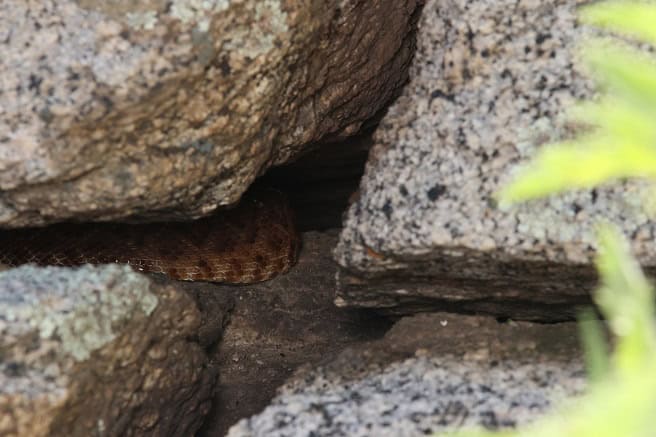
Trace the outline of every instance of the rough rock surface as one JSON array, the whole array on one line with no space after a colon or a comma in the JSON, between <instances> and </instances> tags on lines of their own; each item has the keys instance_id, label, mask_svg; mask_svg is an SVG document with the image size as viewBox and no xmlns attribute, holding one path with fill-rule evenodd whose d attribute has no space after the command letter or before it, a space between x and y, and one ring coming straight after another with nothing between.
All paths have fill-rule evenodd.
<instances>
[{"instance_id":1,"label":"rough rock surface","mask_svg":"<svg viewBox=\"0 0 656 437\"><path fill-rule=\"evenodd\" d=\"M196 217L237 201L249 184L269 166L287 161L311 141L350 135L401 89L414 47L414 25L418 9L416 0L322 1L244 0L240 1L152 0L143 2L83 0L43 1L5 0L0 3L0 226L38 225L71 218L78 220L107 220L136 215L143 218Z\"/></svg>"},{"instance_id":2,"label":"rough rock surface","mask_svg":"<svg viewBox=\"0 0 656 437\"><path fill-rule=\"evenodd\" d=\"M204 349L204 339L216 338L223 322L218 312L211 318L203 318L192 297L172 286L156 286L145 276L132 272L129 268L112 265L99 267L84 266L78 269L22 267L0 273L0 434L4 436L137 435L192 435L200 426L209 407L211 391L216 375L216 367L211 365Z\"/></svg>"},{"instance_id":3,"label":"rough rock surface","mask_svg":"<svg viewBox=\"0 0 656 437\"><path fill-rule=\"evenodd\" d=\"M435 313L403 318L383 339L344 352L337 359L317 368L305 367L280 389L279 394L261 414L241 421L230 430L228 436L293 436L297 435L404 436L426 435L480 425L492 429L513 427L533 420L551 409L555 403L582 392L586 384L576 338L576 324L534 325L529 323L499 324L494 319Z\"/></svg>"},{"instance_id":4,"label":"rough rock surface","mask_svg":"<svg viewBox=\"0 0 656 437\"><path fill-rule=\"evenodd\" d=\"M350 208L336 253L337 262L345 269L340 273L339 304L384 307L397 310L430 309L435 304L500 299L566 306L584 302L595 277L590 262L594 247L594 222L602 217L616 224L631 238L637 255L647 265L656 265L655 226L642 208L640 183L621 184L588 191L579 191L502 210L495 206L494 193L511 178L515 165L528 159L542 144L572 135L576 127L567 124L565 114L571 102L594 95L593 83L578 69L574 54L578 44L591 31L576 24L577 7L582 1L568 0L475 0L431 0L426 3L419 21L418 51L410 71L411 79L403 94L392 106L377 131L358 199Z\"/></svg>"}]
</instances>

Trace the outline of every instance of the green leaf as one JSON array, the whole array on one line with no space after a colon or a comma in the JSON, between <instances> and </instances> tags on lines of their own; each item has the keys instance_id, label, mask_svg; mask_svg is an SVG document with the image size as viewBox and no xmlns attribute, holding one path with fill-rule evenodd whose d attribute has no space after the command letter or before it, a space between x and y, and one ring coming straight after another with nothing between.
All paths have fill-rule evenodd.
<instances>
[{"instance_id":1,"label":"green leaf","mask_svg":"<svg viewBox=\"0 0 656 437\"><path fill-rule=\"evenodd\" d=\"M593 383L598 383L608 377L610 367L608 349L603 331L602 326L593 310L589 308L580 312L578 319L578 323L580 335L586 361L588 379Z\"/></svg>"},{"instance_id":2,"label":"green leaf","mask_svg":"<svg viewBox=\"0 0 656 437\"><path fill-rule=\"evenodd\" d=\"M647 147L654 147L656 136L656 125L653 121L653 113L642 109L623 100L610 97L605 97L598 102L580 104L571 111L572 118L580 123L596 127L588 136L602 139L605 137L618 143L627 143L643 145Z\"/></svg>"},{"instance_id":3,"label":"green leaf","mask_svg":"<svg viewBox=\"0 0 656 437\"><path fill-rule=\"evenodd\" d=\"M656 65L653 58L647 56L629 45L605 39L597 39L588 42L582 54L584 61L590 66L590 70L600 84L609 90L614 97L622 100L626 99L629 103L642 106L651 112L656 105ZM653 25L656 29L656 20Z\"/></svg>"},{"instance_id":4,"label":"green leaf","mask_svg":"<svg viewBox=\"0 0 656 437\"><path fill-rule=\"evenodd\" d=\"M581 17L584 22L606 28L615 31L637 37L651 43L656 44L656 6L644 2L640 2L612 1L614 2L604 2L595 4L582 8Z\"/></svg>"},{"instance_id":5,"label":"green leaf","mask_svg":"<svg viewBox=\"0 0 656 437\"><path fill-rule=\"evenodd\" d=\"M503 207L513 203L578 188L591 188L609 180L633 176L656 177L656 148L634 143L618 143L608 138L592 136L577 142L562 143L543 148L533 160L519 169L513 182L502 189L498 195L499 204Z\"/></svg>"},{"instance_id":6,"label":"green leaf","mask_svg":"<svg viewBox=\"0 0 656 437\"><path fill-rule=\"evenodd\" d=\"M609 322L614 335L619 339L615 356L617 371L630 374L640 370L644 363L654 363L656 359L656 333L654 325L654 295L653 290L636 260L630 256L627 243L614 228L604 225L598 231L600 247L596 261L602 284L596 295L596 301Z\"/></svg>"}]
</instances>

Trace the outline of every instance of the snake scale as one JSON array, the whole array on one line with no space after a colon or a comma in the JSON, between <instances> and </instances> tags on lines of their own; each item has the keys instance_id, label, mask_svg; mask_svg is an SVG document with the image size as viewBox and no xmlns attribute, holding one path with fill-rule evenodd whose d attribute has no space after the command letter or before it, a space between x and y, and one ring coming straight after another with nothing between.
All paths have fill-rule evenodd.
<instances>
[{"instance_id":1,"label":"snake scale","mask_svg":"<svg viewBox=\"0 0 656 437\"><path fill-rule=\"evenodd\" d=\"M135 224L102 223L84 224L61 224L39 228L0 231L0 263L12 267L27 263L42 265L71 266L86 264L120 263L129 265L137 271L162 273L175 280L203 281L230 283L252 283L267 280L288 270L296 261L300 245L300 238L294 227L293 214L283 194L273 190L263 190L244 197L237 207L191 222L178 222Z\"/></svg>"}]
</instances>

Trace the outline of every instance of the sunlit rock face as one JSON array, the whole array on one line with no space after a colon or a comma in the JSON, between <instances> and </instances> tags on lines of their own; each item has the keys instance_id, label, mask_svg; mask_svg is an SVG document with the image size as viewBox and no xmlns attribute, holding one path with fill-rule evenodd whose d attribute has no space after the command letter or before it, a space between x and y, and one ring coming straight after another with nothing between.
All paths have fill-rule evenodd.
<instances>
[{"instance_id":1,"label":"sunlit rock face","mask_svg":"<svg viewBox=\"0 0 656 437\"><path fill-rule=\"evenodd\" d=\"M9 0L0 6L0 226L38 225L67 219L106 220L134 216L157 219L198 217L236 201L254 179L272 165L283 163L317 140L351 135L397 93L405 81L414 46L413 31L419 9L415 0L354 2L336 0L301 2L267 0L231 1L53 1L33 3Z\"/></svg>"},{"instance_id":2,"label":"sunlit rock face","mask_svg":"<svg viewBox=\"0 0 656 437\"><path fill-rule=\"evenodd\" d=\"M572 317L574 305L584 302L595 281L590 261L595 249L595 221L602 219L616 223L632 241L636 253L645 265L656 265L656 251L652 243L655 228L643 208L644 187L638 183L616 184L593 190L573 192L503 210L496 206L495 193L512 178L515 167L528 159L545 144L572 136L578 128L567 121L566 112L576 101L595 96L594 84L575 57L581 42L593 31L576 23L580 1L568 0L545 1L433 0L426 3L419 22L417 51L403 95L391 106L374 137L374 144L357 201L350 207L335 255L341 267L338 302L342 305L370 306L407 312L438 307L445 302L457 302L468 310L519 315L511 306L495 307L493 300L530 304L520 317L535 317L529 313L541 304L559 306L560 317Z\"/></svg>"}]
</instances>

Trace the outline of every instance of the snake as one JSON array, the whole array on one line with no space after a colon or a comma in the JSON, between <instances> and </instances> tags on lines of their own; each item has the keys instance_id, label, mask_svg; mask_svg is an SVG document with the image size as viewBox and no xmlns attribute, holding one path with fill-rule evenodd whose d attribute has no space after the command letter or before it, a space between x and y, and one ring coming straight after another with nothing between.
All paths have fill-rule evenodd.
<instances>
[{"instance_id":1,"label":"snake","mask_svg":"<svg viewBox=\"0 0 656 437\"><path fill-rule=\"evenodd\" d=\"M294 216L287 200L281 192L271 189L266 189L244 196L235 208L223 210L213 215L192 221L140 223L136 224L99 222L95 223L63 223L37 228L23 228L0 231L0 263L10 268L29 263L44 266L71 266L112 263L125 264L140 272L163 274L174 280L214 282L233 284L246 284L264 281L287 272L296 262L300 246L300 237L294 225Z\"/></svg>"}]
</instances>

